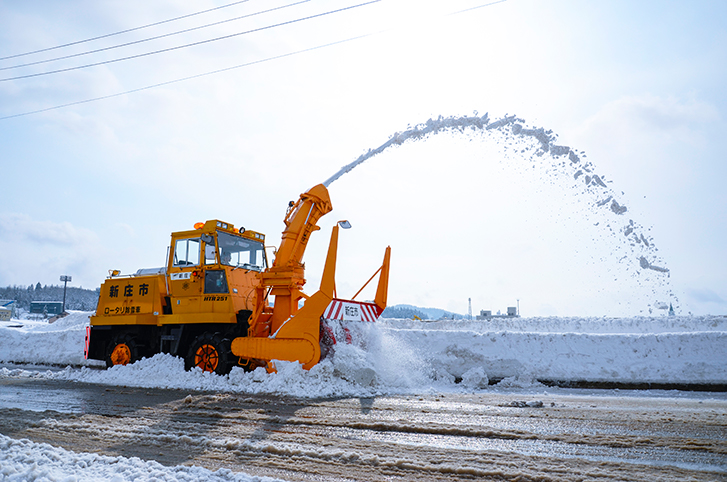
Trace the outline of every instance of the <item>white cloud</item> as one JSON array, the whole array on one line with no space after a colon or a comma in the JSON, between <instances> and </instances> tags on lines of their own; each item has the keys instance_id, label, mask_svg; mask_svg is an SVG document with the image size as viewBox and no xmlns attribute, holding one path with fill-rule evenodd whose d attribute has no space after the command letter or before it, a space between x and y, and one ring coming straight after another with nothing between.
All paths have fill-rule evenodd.
<instances>
[{"instance_id":1,"label":"white cloud","mask_svg":"<svg viewBox=\"0 0 727 482\"><path fill-rule=\"evenodd\" d=\"M66 222L41 221L22 214L1 213L0 218L0 285L23 284L40 281L45 284L57 283L59 274L68 274L74 276L74 282L88 286L94 286L103 272L97 269L103 247L97 235L88 229L78 227Z\"/></svg>"},{"instance_id":2,"label":"white cloud","mask_svg":"<svg viewBox=\"0 0 727 482\"><path fill-rule=\"evenodd\" d=\"M694 98L682 99L675 97L659 97L648 94L643 96L625 96L606 104L596 113L584 122L576 134L588 138L591 142L604 144L621 153L639 147L652 147L655 139L661 144L686 143L695 147L703 146L706 141L704 130L711 123L721 121L718 109L711 104Z\"/></svg>"},{"instance_id":3,"label":"white cloud","mask_svg":"<svg viewBox=\"0 0 727 482\"><path fill-rule=\"evenodd\" d=\"M41 244L45 244L73 246L82 244L97 238L92 231L76 227L67 222L37 221L24 214L17 214L1 213L0 218L0 235L5 242L13 240L22 242L27 241Z\"/></svg>"},{"instance_id":4,"label":"white cloud","mask_svg":"<svg viewBox=\"0 0 727 482\"><path fill-rule=\"evenodd\" d=\"M691 289L688 293L690 297L699 302L726 304L725 300L717 293L711 289L705 288L699 289Z\"/></svg>"}]
</instances>

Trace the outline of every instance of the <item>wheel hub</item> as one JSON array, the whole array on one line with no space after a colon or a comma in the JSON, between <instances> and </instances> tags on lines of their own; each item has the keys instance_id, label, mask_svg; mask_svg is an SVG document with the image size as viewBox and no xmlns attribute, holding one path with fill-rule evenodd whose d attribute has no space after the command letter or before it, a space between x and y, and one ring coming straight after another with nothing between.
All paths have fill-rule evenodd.
<instances>
[{"instance_id":1,"label":"wheel hub","mask_svg":"<svg viewBox=\"0 0 727 482\"><path fill-rule=\"evenodd\" d=\"M127 344L123 343L118 343L114 348L110 356L113 365L127 365L131 360L131 351Z\"/></svg>"},{"instance_id":2,"label":"wheel hub","mask_svg":"<svg viewBox=\"0 0 727 482\"><path fill-rule=\"evenodd\" d=\"M215 371L219 362L219 355L215 347L209 344L202 344L197 350L195 354L195 365L204 371L211 372Z\"/></svg>"}]
</instances>

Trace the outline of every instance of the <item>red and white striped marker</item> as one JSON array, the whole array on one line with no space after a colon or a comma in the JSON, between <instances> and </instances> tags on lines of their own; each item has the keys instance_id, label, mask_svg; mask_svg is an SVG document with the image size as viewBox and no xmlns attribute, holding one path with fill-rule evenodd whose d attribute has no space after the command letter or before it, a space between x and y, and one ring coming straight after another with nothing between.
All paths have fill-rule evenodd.
<instances>
[{"instance_id":1,"label":"red and white striped marker","mask_svg":"<svg viewBox=\"0 0 727 482\"><path fill-rule=\"evenodd\" d=\"M333 299L323 314L323 318L327 320L354 321L375 322L383 312L375 303L361 302L347 300Z\"/></svg>"}]
</instances>

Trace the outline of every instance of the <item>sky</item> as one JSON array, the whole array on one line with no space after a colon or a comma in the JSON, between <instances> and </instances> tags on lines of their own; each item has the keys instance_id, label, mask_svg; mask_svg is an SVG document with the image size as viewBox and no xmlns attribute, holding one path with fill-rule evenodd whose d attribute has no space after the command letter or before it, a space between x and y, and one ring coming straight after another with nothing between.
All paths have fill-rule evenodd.
<instances>
[{"instance_id":1,"label":"sky","mask_svg":"<svg viewBox=\"0 0 727 482\"><path fill-rule=\"evenodd\" d=\"M98 287L111 268L127 273L164 264L170 232L189 229L197 222L215 218L267 234L267 244L278 245L287 203L395 134L435 117L488 115L492 121L514 113L528 127L542 127L589 160L629 211L615 220L593 206L598 199L576 187L571 175L546 153L535 160L523 142L510 143L504 131L443 133L386 150L334 182L329 189L335 211L323 217L305 256L309 293L317 288L331 225L346 218L354 227L341 235L337 281L339 296L352 296L379 266L386 245L393 247L389 301L466 313L471 298L473 313L519 305L523 316L609 316L664 315L663 303L672 303L679 314L727 314L727 194L722 184L727 172L722 143L727 105L727 4L721 1L477 1L425 2L385 0L364 5L356 1L266 2L251 0L191 17L67 47L0 61L0 162L3 184L0 206L0 285L60 284L59 275L72 275L71 286ZM233 1L160 1L130 5L126 1L0 2L0 58L96 37L228 5ZM638 268L638 255L618 230L632 219L659 250L654 263L669 269L668 275ZM25 67L10 67L146 39L242 16L249 17L142 43ZM133 56L224 36L229 38L117 62L13 80L8 79ZM17 115L106 96L113 97L22 116ZM354 8L293 22L346 7Z\"/></svg>"}]
</instances>

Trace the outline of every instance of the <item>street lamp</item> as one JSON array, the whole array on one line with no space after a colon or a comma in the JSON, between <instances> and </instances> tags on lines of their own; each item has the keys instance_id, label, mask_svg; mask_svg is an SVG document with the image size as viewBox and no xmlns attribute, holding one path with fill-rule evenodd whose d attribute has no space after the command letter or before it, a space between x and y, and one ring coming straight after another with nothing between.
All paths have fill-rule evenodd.
<instances>
[{"instance_id":1,"label":"street lamp","mask_svg":"<svg viewBox=\"0 0 727 482\"><path fill-rule=\"evenodd\" d=\"M61 275L59 280L64 282L64 293L63 298L62 313L65 313L65 309L66 291L67 283L71 281L72 281L72 277L69 275Z\"/></svg>"}]
</instances>

